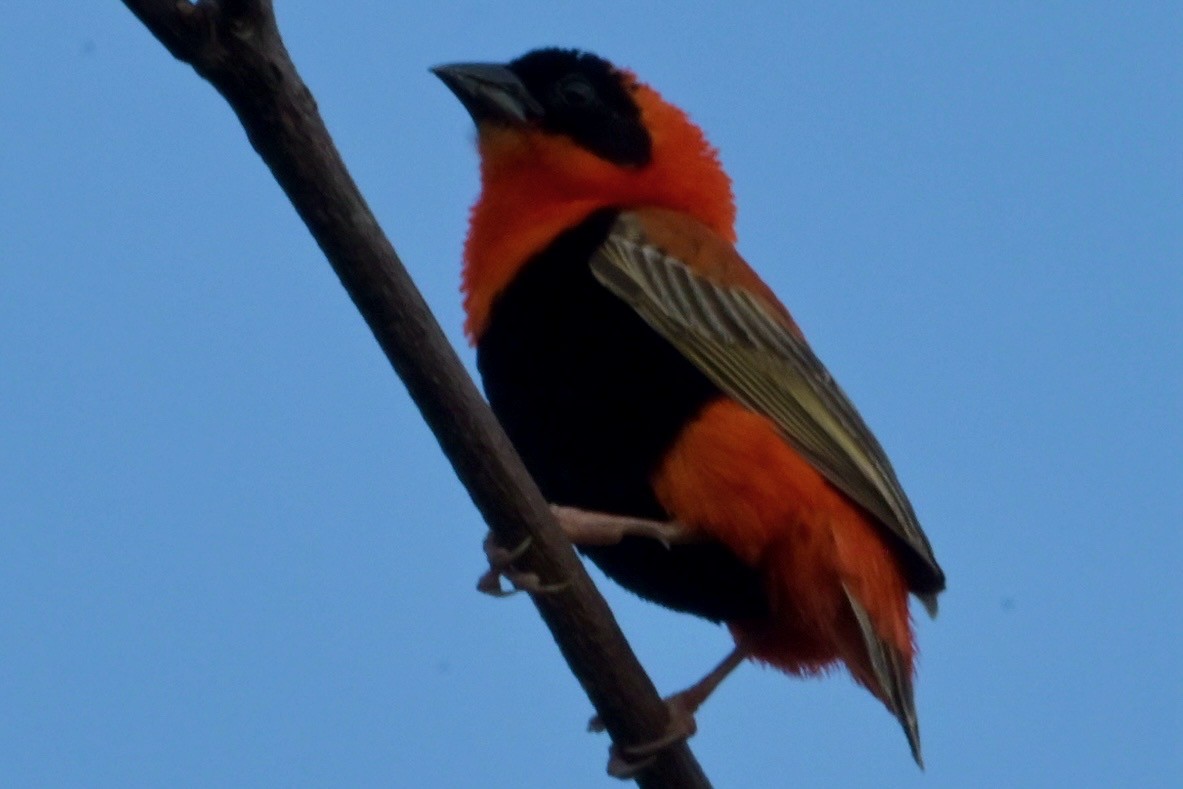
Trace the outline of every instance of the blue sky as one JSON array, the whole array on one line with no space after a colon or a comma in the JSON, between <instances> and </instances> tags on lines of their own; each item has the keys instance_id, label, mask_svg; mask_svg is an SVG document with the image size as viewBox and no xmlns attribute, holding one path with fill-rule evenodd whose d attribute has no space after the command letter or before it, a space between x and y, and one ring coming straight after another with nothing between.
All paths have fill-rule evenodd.
<instances>
[{"instance_id":1,"label":"blue sky","mask_svg":"<svg viewBox=\"0 0 1183 789\"><path fill-rule=\"evenodd\" d=\"M1183 13L1177 4L855 4L804 10L777 3L599 3L580 9L547 3L330 4L279 2L282 32L356 180L465 360L456 281L467 212L478 185L469 120L427 67L446 61L509 58L538 45L583 46L631 67L704 126L736 183L741 251L780 294L889 451L950 579L938 622L921 621L918 701L928 772L917 772L894 720L843 674L808 683L746 665L702 711L693 747L717 786L1169 786L1183 781L1181 397L1183 390ZM474 593L484 526L321 255L216 93L171 57L113 0L55 15L32 3L8 8L0 64L0 693L0 784L18 786L604 786L605 739L582 731L590 709L527 600L492 601ZM660 688L672 692L696 678L728 649L725 630L641 602L602 582L625 631Z\"/></svg>"}]
</instances>

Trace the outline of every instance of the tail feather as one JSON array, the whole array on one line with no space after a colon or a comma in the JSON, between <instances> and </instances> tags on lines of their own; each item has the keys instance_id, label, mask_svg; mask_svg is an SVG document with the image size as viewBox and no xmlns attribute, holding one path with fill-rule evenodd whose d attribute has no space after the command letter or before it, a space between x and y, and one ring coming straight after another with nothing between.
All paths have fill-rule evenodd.
<instances>
[{"instance_id":1,"label":"tail feather","mask_svg":"<svg viewBox=\"0 0 1183 789\"><path fill-rule=\"evenodd\" d=\"M880 638L867 611L844 583L843 586L846 598L857 624L877 688L871 688L899 721L908 740L914 760L923 769L918 722L915 707L910 661L893 645Z\"/></svg>"},{"instance_id":2,"label":"tail feather","mask_svg":"<svg viewBox=\"0 0 1183 789\"><path fill-rule=\"evenodd\" d=\"M930 618L935 620L938 615L939 609L937 593L925 593L916 595L921 602Z\"/></svg>"}]
</instances>

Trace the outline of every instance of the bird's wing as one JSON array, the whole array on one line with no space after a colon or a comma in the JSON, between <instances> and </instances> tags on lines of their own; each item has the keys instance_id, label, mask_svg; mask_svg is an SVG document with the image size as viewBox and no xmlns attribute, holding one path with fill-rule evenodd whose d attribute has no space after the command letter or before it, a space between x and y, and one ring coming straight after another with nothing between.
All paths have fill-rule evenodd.
<instances>
[{"instance_id":1,"label":"bird's wing","mask_svg":"<svg viewBox=\"0 0 1183 789\"><path fill-rule=\"evenodd\" d=\"M786 440L831 482L894 534L905 549L905 565L912 589L934 616L937 594L944 589L944 575L881 446L849 400L808 345L783 306L730 245L700 223L677 213L648 210L622 212L590 263L595 278L630 306L728 395L775 422Z\"/></svg>"}]
</instances>

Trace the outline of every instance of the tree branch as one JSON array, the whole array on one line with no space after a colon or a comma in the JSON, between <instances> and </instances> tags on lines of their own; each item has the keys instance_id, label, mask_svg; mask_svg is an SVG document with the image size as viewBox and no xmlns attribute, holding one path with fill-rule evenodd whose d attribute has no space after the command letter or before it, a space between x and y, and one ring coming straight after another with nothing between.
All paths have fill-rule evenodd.
<instances>
[{"instance_id":1,"label":"tree branch","mask_svg":"<svg viewBox=\"0 0 1183 789\"><path fill-rule=\"evenodd\" d=\"M225 97L240 120L253 147L264 160L316 240L414 400L499 543L512 547L530 538L530 548L515 565L547 582L570 581L561 592L533 596L533 601L615 742L628 746L660 739L669 723L667 710L528 474L497 421L474 386L349 175L281 39L270 0L122 0L174 56L190 65ZM710 787L685 742L666 749L636 780L645 789Z\"/></svg>"}]
</instances>

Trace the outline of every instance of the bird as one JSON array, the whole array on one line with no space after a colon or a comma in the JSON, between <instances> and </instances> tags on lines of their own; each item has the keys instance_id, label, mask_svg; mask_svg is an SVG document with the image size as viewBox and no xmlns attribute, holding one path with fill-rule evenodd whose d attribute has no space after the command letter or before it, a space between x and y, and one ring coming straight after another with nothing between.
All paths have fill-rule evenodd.
<instances>
[{"instance_id":1,"label":"bird","mask_svg":"<svg viewBox=\"0 0 1183 789\"><path fill-rule=\"evenodd\" d=\"M900 722L915 760L923 768L914 692L916 649L909 594L934 617L946 577L881 445L810 346L788 310L736 250L735 207L730 180L702 130L684 112L627 69L583 50L541 47L506 63L456 63L432 69L464 106L475 125L481 184L464 245L462 279L465 327L489 403L573 543L609 577L644 599L727 626L736 646L703 680L668 700L693 732L693 714L730 671L748 660L807 678L842 666Z\"/></svg>"}]
</instances>

